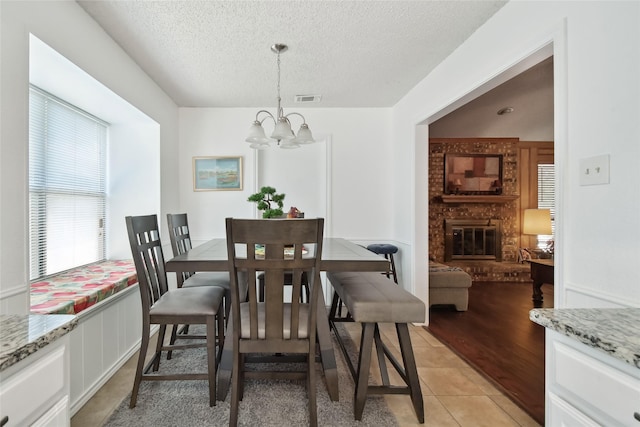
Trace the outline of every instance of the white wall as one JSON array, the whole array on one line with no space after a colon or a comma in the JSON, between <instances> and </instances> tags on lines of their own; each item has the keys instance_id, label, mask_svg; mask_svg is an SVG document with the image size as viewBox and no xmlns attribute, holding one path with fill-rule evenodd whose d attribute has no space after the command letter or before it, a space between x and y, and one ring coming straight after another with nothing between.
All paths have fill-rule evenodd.
<instances>
[{"instance_id":1,"label":"white wall","mask_svg":"<svg viewBox=\"0 0 640 427\"><path fill-rule=\"evenodd\" d=\"M278 181L277 190L286 194L285 209L293 205L305 210L300 201L309 190L309 179L318 181L324 179L328 181L327 219L331 224L325 231L325 235L358 240L388 240L393 238L392 225L392 201L393 165L390 161L396 148L390 135L390 109L303 109L303 113L320 147L305 147L295 150L281 150L273 147L269 153L258 154L244 140L258 109L218 109L180 108L180 209L188 213L191 232L194 241L203 241L211 238L224 236L224 218L228 216L255 217L255 204L246 201L249 195L257 191L256 186L275 184L268 182L260 182L257 175ZM231 191L194 192L192 180L192 156L244 156L244 191ZM327 177L310 177L318 166L317 155L326 156ZM273 158L284 155L298 164L282 165ZM265 176L255 169L261 154L264 168L271 168ZM310 164L308 175L299 178L300 165ZM272 129L265 122L265 130L269 133Z\"/></svg>"},{"instance_id":2,"label":"white wall","mask_svg":"<svg viewBox=\"0 0 640 427\"><path fill-rule=\"evenodd\" d=\"M428 129L423 125L440 116L440 112L549 43L553 45L555 84L555 128L557 184L558 230L556 249L556 307L601 306L640 306L640 271L637 267L640 257L640 190L635 184L640 178L640 130L638 125L640 116L640 2L544 2L510 1L394 107L392 129L397 147L395 151L395 207L412 207L394 211L395 237L401 240L413 240L413 262L417 294L425 299L427 292L427 275L422 263L427 258L426 233L427 216L426 183ZM579 186L579 159L609 153L611 161L610 185ZM405 182L415 182L415 187L408 189Z\"/></svg>"},{"instance_id":3,"label":"white wall","mask_svg":"<svg viewBox=\"0 0 640 427\"><path fill-rule=\"evenodd\" d=\"M29 74L29 37L31 33L61 54L159 125L152 133L159 134L159 144L155 155L160 157L160 170L156 167L152 174L160 175L161 190L159 208L161 212L175 211L178 204L178 112L175 103L158 88L102 29L74 2L11 2L1 1L0 6L0 239L0 313L27 313L29 304L28 283L28 190L27 186L28 166L28 96ZM137 167L144 171L145 161L140 158ZM135 178L138 185L143 176ZM122 227L122 236L126 235L126 229Z\"/></svg>"}]
</instances>

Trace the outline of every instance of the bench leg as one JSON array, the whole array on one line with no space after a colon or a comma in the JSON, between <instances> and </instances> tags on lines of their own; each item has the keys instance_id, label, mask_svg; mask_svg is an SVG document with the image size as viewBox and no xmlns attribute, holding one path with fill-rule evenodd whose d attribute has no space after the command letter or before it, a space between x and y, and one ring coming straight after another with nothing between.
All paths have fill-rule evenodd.
<instances>
[{"instance_id":1,"label":"bench leg","mask_svg":"<svg viewBox=\"0 0 640 427\"><path fill-rule=\"evenodd\" d=\"M416 366L415 357L412 348L407 323L396 323L396 329L404 365L407 384L410 390L410 395L418 420L421 424L424 423L424 407L420 384Z\"/></svg>"},{"instance_id":2,"label":"bench leg","mask_svg":"<svg viewBox=\"0 0 640 427\"><path fill-rule=\"evenodd\" d=\"M363 325L356 379L354 401L354 416L355 420L361 420L367 396L370 365L373 340L376 323L364 323Z\"/></svg>"},{"instance_id":3,"label":"bench leg","mask_svg":"<svg viewBox=\"0 0 640 427\"><path fill-rule=\"evenodd\" d=\"M389 377L385 360L384 347L381 338L379 328L377 323L375 323L374 338L376 346L376 350L380 372L381 377L383 385L390 385Z\"/></svg>"}]
</instances>

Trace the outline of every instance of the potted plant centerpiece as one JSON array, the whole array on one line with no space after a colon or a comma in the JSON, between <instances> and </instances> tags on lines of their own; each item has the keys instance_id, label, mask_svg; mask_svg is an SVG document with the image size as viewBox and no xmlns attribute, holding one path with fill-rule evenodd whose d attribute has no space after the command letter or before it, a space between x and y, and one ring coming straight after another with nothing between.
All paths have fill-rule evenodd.
<instances>
[{"instance_id":1,"label":"potted plant centerpiece","mask_svg":"<svg viewBox=\"0 0 640 427\"><path fill-rule=\"evenodd\" d=\"M247 200L251 202L257 202L257 210L263 211L262 218L278 218L283 216L284 214L283 210L285 194L278 194L274 187L265 186L260 189L260 192L251 195Z\"/></svg>"}]
</instances>

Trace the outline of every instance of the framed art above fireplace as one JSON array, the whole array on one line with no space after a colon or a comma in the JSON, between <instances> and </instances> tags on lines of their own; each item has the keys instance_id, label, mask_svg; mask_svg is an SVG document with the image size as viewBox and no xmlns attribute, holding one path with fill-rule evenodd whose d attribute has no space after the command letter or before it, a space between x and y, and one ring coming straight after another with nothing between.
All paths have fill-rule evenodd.
<instances>
[{"instance_id":1,"label":"framed art above fireplace","mask_svg":"<svg viewBox=\"0 0 640 427\"><path fill-rule=\"evenodd\" d=\"M444 177L444 194L448 195L452 194L467 195L498 195L502 194L503 170L503 156L500 154L445 154Z\"/></svg>"}]
</instances>

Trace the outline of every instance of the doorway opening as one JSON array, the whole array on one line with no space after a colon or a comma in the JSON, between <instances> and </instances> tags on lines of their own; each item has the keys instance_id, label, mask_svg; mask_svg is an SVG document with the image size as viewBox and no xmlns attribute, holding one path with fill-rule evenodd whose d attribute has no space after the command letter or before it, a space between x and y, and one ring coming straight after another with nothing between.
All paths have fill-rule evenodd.
<instances>
[{"instance_id":1,"label":"doorway opening","mask_svg":"<svg viewBox=\"0 0 640 427\"><path fill-rule=\"evenodd\" d=\"M504 248L501 253L517 252L520 247L532 244L530 239L521 232L522 211L526 208L538 208L537 187L522 178L524 174L537 175L536 160L530 156L539 156L538 141L552 147L555 139L554 115L553 46L549 45L524 60L495 79L491 88L469 95L467 99L450 106L429 124L428 138L469 140L464 149L466 154L478 149L479 145L474 146L473 138L515 138L518 152L516 183L501 182L503 186L513 185L517 190L518 198L495 205L491 203L464 202L461 195L453 205L450 198L438 213L438 201L429 190L429 258L434 253L443 258L435 260L447 264L445 243L447 212L455 212L455 219L486 222L487 217L502 220ZM469 299L469 312L455 312L447 308L439 307L430 309L429 330L473 366L494 382L517 404L542 424L544 419L544 333L528 323L528 312L533 306L530 283L512 281L496 282L476 282L474 277L473 288L479 291L502 288L497 292L477 293L481 300ZM492 349L474 347L471 340L460 346L464 339L453 325L463 323L472 330L480 331L483 324L493 324L492 339L488 340L488 347L495 346L495 357L485 357ZM507 366L510 360L535 362L536 369L529 377ZM510 303L510 315L525 319L517 325L503 318L506 313L498 308ZM502 298L508 292L518 293L523 304L516 305ZM462 247L469 240L472 252L476 252L476 230L473 226L473 232L467 240L461 239ZM527 345L539 349L535 361L531 361ZM513 212L514 217L506 219L494 213L507 210ZM522 399L522 391L527 387L536 391ZM461 144L456 144L450 152L460 154ZM439 172L430 160L430 174ZM442 242L442 248L432 248L432 242ZM475 318L478 324L469 326L466 321ZM479 260L468 262L472 270ZM510 349L507 357L498 357L504 354L504 348ZM510 259L503 259L501 265L510 262L518 263ZM437 235L432 240L432 233L441 233L443 238ZM429 183L432 187L435 178L430 176ZM526 345L518 345L521 340L528 340ZM462 256L475 256L463 251ZM484 301L489 296L497 301ZM448 262L456 262L450 254ZM520 168L535 169L527 172ZM523 350L522 354L517 353L519 348ZM484 229L481 236L486 239ZM499 154L487 152L479 154ZM512 111L505 114L506 108ZM482 248L486 253L486 244Z\"/></svg>"}]
</instances>

